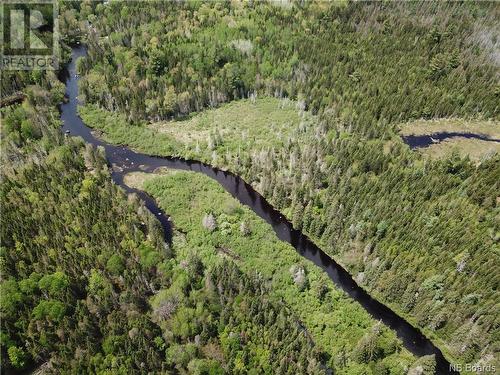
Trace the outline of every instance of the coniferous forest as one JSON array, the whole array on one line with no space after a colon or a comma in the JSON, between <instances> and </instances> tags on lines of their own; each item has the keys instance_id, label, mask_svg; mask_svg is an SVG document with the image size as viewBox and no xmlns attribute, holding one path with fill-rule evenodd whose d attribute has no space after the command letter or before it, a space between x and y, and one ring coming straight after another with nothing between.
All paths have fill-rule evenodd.
<instances>
[{"instance_id":1,"label":"coniferous forest","mask_svg":"<svg viewBox=\"0 0 500 375\"><path fill-rule=\"evenodd\" d=\"M500 220L500 155L492 151L475 160L459 147L444 156L432 158L408 148L398 131L414 122L457 118L456 126L479 121L500 128L500 4L493 2L209 1L58 1L63 63L69 61L72 45L84 44L88 54L78 61L80 117L104 140L147 154L194 159L239 175L330 256L343 265L359 285L429 337L452 364L500 367ZM406 350L395 333L372 318L316 268L291 256L270 229L219 192L214 181L172 174L141 183L141 174L125 179L152 196L171 219L173 241L168 241L160 223L135 194L127 194L114 183L104 150L62 133L58 105L66 99L59 72L36 71L2 71L1 99L22 92L24 100L1 108L1 250L0 255L1 373L40 371L44 373L153 374L263 374L435 374L433 356L416 357Z\"/></svg>"}]
</instances>

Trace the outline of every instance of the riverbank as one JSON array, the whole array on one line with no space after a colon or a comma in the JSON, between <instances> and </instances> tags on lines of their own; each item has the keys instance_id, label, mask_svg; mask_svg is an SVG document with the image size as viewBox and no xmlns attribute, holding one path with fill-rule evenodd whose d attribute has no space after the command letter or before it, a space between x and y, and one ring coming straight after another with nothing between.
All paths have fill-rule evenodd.
<instances>
[{"instance_id":1,"label":"riverbank","mask_svg":"<svg viewBox=\"0 0 500 375\"><path fill-rule=\"evenodd\" d=\"M144 152L148 154L155 154L160 155L162 154L156 151L161 147L161 142L158 142L158 134L154 134L153 132L141 133L147 127L143 126L138 126L129 124L125 121L122 124L121 121L113 126L120 128L119 131L124 135L131 134L126 131L129 126L141 129L138 133L140 133L140 137L132 140L131 145L133 149L138 150L145 146ZM231 177L225 174L223 179L220 171L215 170L207 165L202 165L198 162L191 160L180 160L176 161L171 159L163 159L163 163L168 164L170 163L174 164L174 168L190 169L195 168L201 172L215 179L233 194L238 194L228 189L233 189L234 187L230 181L228 186L225 180L234 180L235 176ZM229 160L225 157L228 155L216 155L215 161L212 154L212 158L203 157L199 158L192 157L192 159L205 161L207 164L211 164L219 167L222 169L229 169L236 172L240 170L243 177L247 179L252 171L245 170L244 165L232 164L234 162L239 160L236 160L231 159L231 154ZM410 337L420 337L420 333L413 328L405 327L403 334L397 333L404 338L407 346L417 350L417 353L425 347L435 353L439 352L428 340L418 341L418 343L408 341L407 333L411 333ZM409 326L410 325L401 318L397 316L389 309L387 307L383 308L381 304L377 305L374 315L384 317L390 316L395 319L395 321ZM72 126L66 127L72 133L82 135L85 139L94 144L101 144L103 143L90 136L90 133L83 123L82 125L85 129L77 127L78 128L73 128ZM134 156L134 161L138 160L140 163L150 165L151 161L154 165L163 164L159 161L152 157L146 157L146 155L139 155ZM275 206L284 210L283 213L290 217L290 212L281 204L275 200L274 196L270 196L266 192L266 195ZM253 159L248 155L244 155L248 161L249 160L252 165L259 165L262 159L259 157L263 155L265 159L265 152L259 154ZM97 121L97 128L101 126L106 126L109 124L107 116L110 115L105 113L99 119L103 121ZM172 154L187 158L187 152L191 150L188 150L179 149ZM131 152L124 147L114 147L120 150L119 152L130 156ZM346 139L346 134L341 132L338 139L335 141L346 141L351 139ZM293 168L294 160L293 154L288 159L287 165ZM367 306L364 301L363 304L368 310L372 311L369 306L375 306L377 303L368 302ZM252 184L256 190L262 192L262 186L258 184ZM389 322L388 326L390 326L399 332L400 329ZM114 154L113 147L103 145L107 149ZM115 113L112 117L124 119L123 116ZM331 255L332 251L331 246L326 246L325 248ZM359 274L359 270L354 269L353 275ZM353 287L357 292L360 288L355 284ZM250 202L246 202L244 203L250 205L254 208L254 205ZM76 84L72 89L76 93L77 89ZM447 362L443 360L447 371L448 367ZM396 281L390 285L399 285L398 281ZM117 158L114 155L110 155L112 160ZM353 299L360 300L357 296L353 295ZM312 134L313 137L318 137L318 134ZM333 140L328 133L328 139ZM321 253L321 251L316 248L317 253ZM123 145L128 144L124 142L119 142ZM106 134L102 134L98 135L106 137ZM148 147L148 145L154 145L154 147ZM365 295L368 296L367 292L363 292ZM331 135L335 138L335 133ZM250 179L246 181L254 182ZM252 189L254 195L257 194ZM330 264L335 263L330 260ZM341 269L340 268L335 265L335 268ZM241 185L242 181L237 182ZM353 178L351 182L356 181ZM303 231L307 233L308 229ZM111 142L114 140L107 139ZM78 122L82 122L79 118ZM239 195L237 199L241 199ZM353 281L349 276L349 280ZM368 288L364 284L364 288ZM425 345L420 345L425 342ZM173 155L167 153L166 155ZM306 173L307 169L303 171ZM232 168L229 164L233 165ZM73 124L70 121L69 124ZM418 272L416 275L419 276ZM429 311L428 309L424 311Z\"/></svg>"},{"instance_id":2,"label":"riverbank","mask_svg":"<svg viewBox=\"0 0 500 375\"><path fill-rule=\"evenodd\" d=\"M169 154L166 149L171 149L172 145L170 137L164 134L158 134L145 126L134 126L128 125L124 117L119 114L112 114L96 108L88 106L78 107L81 116L85 123L92 128L102 132L100 135L105 141L116 144L126 145L138 152L143 152L149 155L172 156L186 158L193 155L191 149L187 150L180 148L175 149ZM392 310L397 312L403 317L414 327L421 329L415 322L415 320L405 314L401 313L401 309L397 308ZM339 256L331 257L345 269L348 269ZM446 346L441 347L446 358L453 358ZM207 156L202 154L201 161L210 164ZM225 170L223 160L219 159L217 161L223 165L216 165ZM384 301L380 294L377 293L378 301ZM132 128L130 133L134 136L127 135L127 128ZM254 186L255 189L260 193L258 186ZM432 333L431 337L435 339L436 335ZM459 362L456 358L451 363ZM318 243L319 248L324 244ZM129 139L131 143L126 143ZM314 236L312 236L312 241L314 241ZM361 284L360 288L365 288Z\"/></svg>"},{"instance_id":3,"label":"riverbank","mask_svg":"<svg viewBox=\"0 0 500 375\"><path fill-rule=\"evenodd\" d=\"M136 172L125 175L124 181L128 186L145 191L157 200L160 207L172 217L174 230L173 245L176 256L182 259L194 251L208 265L212 264L220 257L226 257L236 262L241 269L250 274L258 272L269 285L273 294L284 301L299 317L317 345L331 356L330 363L339 374L356 373L371 366L367 364L375 359L364 361L363 340L373 340L374 352L380 358L378 366L386 368L391 374L406 373L415 361L415 357L402 347L401 343L391 331L373 320L359 305L337 288L321 269L301 257L292 246L278 239L270 226L249 209L239 203L216 182L207 176L193 172L166 170L159 174ZM213 220L213 227L205 228L203 223L209 215Z\"/></svg>"},{"instance_id":4,"label":"riverbank","mask_svg":"<svg viewBox=\"0 0 500 375\"><path fill-rule=\"evenodd\" d=\"M127 125L125 118L119 114L104 111L91 106L78 107L81 116L85 123L95 130L100 131L99 136L108 142L127 146L138 152L143 152L148 155L169 156L181 157L182 158L193 157L193 150L179 148L170 153L164 151L166 146L170 150L172 143L172 139L165 134L158 134L154 132L146 126L135 126ZM397 311L398 315L405 318L408 323L419 330L422 329L411 316L406 315L397 305L387 303L382 295L371 290L369 293L377 297L378 301L382 301L388 311ZM460 363L460 360L456 359L448 349L446 345L440 345L440 349L443 353L445 357L450 359L450 363ZM215 161L217 166L223 169L229 169L226 165L227 160L219 158ZM436 340L437 337L434 332L424 329L427 335L435 341L442 344L444 341L441 339ZM210 164L212 160L203 152L197 154L203 162ZM329 255L345 269L349 269L339 257ZM319 247L324 247L324 244L315 240L314 236L311 236L311 241L315 242ZM127 133L127 128L133 128L132 133ZM259 186L254 185L254 187L260 194ZM291 213L286 211L282 213L286 216ZM359 287L367 290L362 283ZM130 143L123 142L130 139ZM291 221L291 217L287 217L288 221ZM306 231L305 234L312 235Z\"/></svg>"}]
</instances>

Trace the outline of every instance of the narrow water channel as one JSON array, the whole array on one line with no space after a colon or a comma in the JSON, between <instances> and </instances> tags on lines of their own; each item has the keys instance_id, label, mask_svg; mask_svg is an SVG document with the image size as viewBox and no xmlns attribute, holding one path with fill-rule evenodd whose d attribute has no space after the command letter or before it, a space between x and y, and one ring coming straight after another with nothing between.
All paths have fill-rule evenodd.
<instances>
[{"instance_id":1,"label":"narrow water channel","mask_svg":"<svg viewBox=\"0 0 500 375\"><path fill-rule=\"evenodd\" d=\"M62 131L74 136L79 136L95 147L100 146L104 148L108 162L112 167L112 177L115 183L120 186L127 192L134 192L144 201L147 207L159 220L164 228L167 242L171 240L171 229L168 217L158 206L152 198L143 192L126 186L123 181L124 175L134 171L152 172L160 167L194 171L205 174L218 182L234 197L271 225L279 238L289 243L305 258L311 261L325 271L334 283L360 304L374 319L382 321L385 325L394 330L408 350L418 356L435 354L438 374L451 374L450 365L441 352L428 338L389 308L373 298L353 280L349 273L319 248L306 236L292 226L283 215L272 207L264 198L242 179L232 173L223 171L200 162L174 158L150 156L132 151L126 147L111 145L95 137L90 128L85 125L77 113L78 78L75 63L76 59L86 54L86 49L80 46L73 49L72 54L73 58L67 69L65 80L68 101L61 106Z\"/></svg>"},{"instance_id":2,"label":"narrow water channel","mask_svg":"<svg viewBox=\"0 0 500 375\"><path fill-rule=\"evenodd\" d=\"M500 139L491 138L488 136L480 134L465 132L438 132L438 133L419 135L412 135L402 136L403 141L412 149L425 148L451 138L457 138L455 137L470 139L474 139L491 142L495 142L500 143Z\"/></svg>"}]
</instances>

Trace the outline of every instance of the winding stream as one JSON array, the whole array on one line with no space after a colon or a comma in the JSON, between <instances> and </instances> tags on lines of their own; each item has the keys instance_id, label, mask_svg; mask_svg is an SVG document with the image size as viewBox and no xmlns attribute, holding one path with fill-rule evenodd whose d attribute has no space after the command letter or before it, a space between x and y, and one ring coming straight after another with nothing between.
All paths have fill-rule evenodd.
<instances>
[{"instance_id":1,"label":"winding stream","mask_svg":"<svg viewBox=\"0 0 500 375\"><path fill-rule=\"evenodd\" d=\"M394 330L405 346L409 351L418 356L435 354L437 364L437 372L441 374L456 373L450 370L449 363L438 348L416 328L415 328L389 308L373 298L363 289L357 285L348 272L319 248L306 236L299 231L294 229L284 216L276 210L258 193L249 185L239 177L229 172L222 171L200 162L173 158L151 156L135 152L125 147L112 145L105 142L95 137L77 114L78 77L76 75L76 59L86 54L86 49L80 46L73 49L72 55L73 59L67 68L67 74L65 78L67 102L61 105L61 118L63 122L63 131L72 135L82 137L87 143L104 148L108 162L112 167L112 177L115 183L129 193L136 193L145 203L147 207L160 221L165 231L167 241L171 240L171 228L168 216L163 213L154 200L144 192L125 186L123 179L125 174L135 171L151 172L160 167L194 171L202 173L212 178L222 185L229 193L243 204L249 207L259 216L271 225L279 238L291 244L302 256L311 261L327 273L333 282L361 305L374 319L381 320L385 325Z\"/></svg>"}]
</instances>

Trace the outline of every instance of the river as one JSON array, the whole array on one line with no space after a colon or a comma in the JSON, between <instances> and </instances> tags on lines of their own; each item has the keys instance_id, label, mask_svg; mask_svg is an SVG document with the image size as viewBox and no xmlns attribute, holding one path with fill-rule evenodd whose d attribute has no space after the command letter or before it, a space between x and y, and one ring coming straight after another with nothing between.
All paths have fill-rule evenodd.
<instances>
[{"instance_id":1,"label":"river","mask_svg":"<svg viewBox=\"0 0 500 375\"><path fill-rule=\"evenodd\" d=\"M250 208L259 216L271 225L279 238L291 244L301 256L309 260L326 272L333 282L361 305L374 319L379 320L394 331L409 351L418 356L435 354L438 374L451 374L457 373L450 370L450 365L441 352L426 336L389 308L372 297L354 281L350 274L310 240L307 236L294 229L291 223L248 184L239 177L229 172L223 171L200 162L175 158L151 156L136 152L126 147L111 145L95 137L79 116L77 112L78 79L75 61L86 54L85 48L80 46L72 49L72 61L68 64L65 78L67 102L61 105L62 131L82 138L87 143L104 148L108 162L112 168L112 180L129 193L135 193L145 202L146 206L159 220L164 228L166 239L170 243L171 235L171 227L167 216L150 196L143 192L126 186L123 180L125 174L135 171L151 172L160 167L194 171L205 174L218 182L236 199Z\"/></svg>"}]
</instances>

